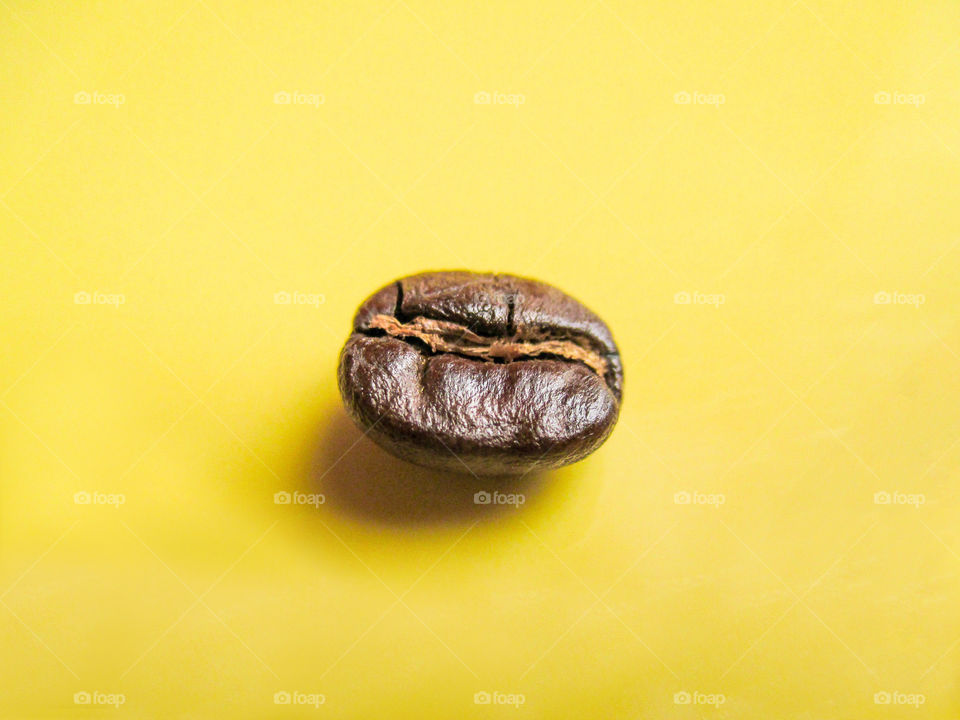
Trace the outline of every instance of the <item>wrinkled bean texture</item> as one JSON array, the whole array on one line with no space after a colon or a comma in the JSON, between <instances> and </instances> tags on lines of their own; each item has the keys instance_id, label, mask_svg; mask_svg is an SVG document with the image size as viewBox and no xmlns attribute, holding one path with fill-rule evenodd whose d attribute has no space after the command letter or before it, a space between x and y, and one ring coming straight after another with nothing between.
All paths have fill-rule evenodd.
<instances>
[{"instance_id":1,"label":"wrinkled bean texture","mask_svg":"<svg viewBox=\"0 0 960 720\"><path fill-rule=\"evenodd\" d=\"M619 351L605 322L578 301L544 282L503 274L446 271L417 274L395 281L370 296L356 312L352 332L341 353L338 374L339 387L349 415L370 438L396 456L421 465L477 475L513 475L565 465L580 460L605 442L617 419L622 398L623 374Z\"/></svg>"}]
</instances>

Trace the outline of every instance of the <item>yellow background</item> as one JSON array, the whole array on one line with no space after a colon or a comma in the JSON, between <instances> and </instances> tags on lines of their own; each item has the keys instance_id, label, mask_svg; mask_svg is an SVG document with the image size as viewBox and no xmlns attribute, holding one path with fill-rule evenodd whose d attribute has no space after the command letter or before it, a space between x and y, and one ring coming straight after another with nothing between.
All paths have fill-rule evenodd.
<instances>
[{"instance_id":1,"label":"yellow background","mask_svg":"<svg viewBox=\"0 0 960 720\"><path fill-rule=\"evenodd\" d=\"M0 283L0 661L0 716L9 717L665 718L956 717L960 707L960 532L957 484L960 455L960 204L960 4L944 2L681 2L447 3L413 0L333 4L173 0L149 3L45 3L0 1ZM471 494L489 484L425 473L384 456L343 419L334 366L354 309L367 293L403 274L446 267L504 271L545 279L581 299L611 324L628 373L622 419L606 446L581 464L504 488L527 496L523 508L474 506ZM321 708L274 705L275 692L323 693ZM320 508L274 504L274 492L324 493ZM123 707L75 704L75 692L122 693ZM523 706L474 704L475 692L523 694ZM123 494L124 505L77 504L76 492ZM75 103L76 92L123 95L123 105ZM480 92L522 96L523 104L475 103ZM318 96L317 105L273 102L282 91ZM275 303L280 291L317 303ZM119 307L95 301L122 294Z\"/></svg>"}]
</instances>

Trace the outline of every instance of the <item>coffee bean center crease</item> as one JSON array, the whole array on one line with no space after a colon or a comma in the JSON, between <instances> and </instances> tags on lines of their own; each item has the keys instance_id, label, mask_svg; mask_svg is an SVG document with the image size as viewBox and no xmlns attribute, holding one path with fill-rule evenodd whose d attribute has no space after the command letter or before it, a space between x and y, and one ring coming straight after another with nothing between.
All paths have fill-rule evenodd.
<instances>
[{"instance_id":1,"label":"coffee bean center crease","mask_svg":"<svg viewBox=\"0 0 960 720\"><path fill-rule=\"evenodd\" d=\"M391 315L377 314L369 321L369 328L381 330L392 336L400 338L417 338L429 346L432 351L451 353L487 361L499 360L508 362L542 356L555 357L585 364L602 377L607 373L608 360L596 352L582 346L573 341L547 338L531 341L513 337L505 339L480 336L461 324L419 316L408 322L402 322Z\"/></svg>"}]
</instances>

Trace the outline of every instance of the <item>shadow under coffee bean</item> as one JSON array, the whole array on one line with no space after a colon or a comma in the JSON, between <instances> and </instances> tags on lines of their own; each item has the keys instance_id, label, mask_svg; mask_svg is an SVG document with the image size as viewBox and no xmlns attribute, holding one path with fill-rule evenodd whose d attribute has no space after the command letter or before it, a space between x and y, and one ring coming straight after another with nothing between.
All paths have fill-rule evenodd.
<instances>
[{"instance_id":1,"label":"shadow under coffee bean","mask_svg":"<svg viewBox=\"0 0 960 720\"><path fill-rule=\"evenodd\" d=\"M537 472L507 477L479 477L418 466L402 461L371 442L342 410L336 409L326 424L318 444L311 448L305 492L321 493L325 499L322 510L380 526L419 528L466 525L478 521L525 514L542 502L544 491L560 491L569 486L570 478L554 478L547 484L546 473ZM517 502L510 503L511 497L517 497Z\"/></svg>"},{"instance_id":2,"label":"shadow under coffee bean","mask_svg":"<svg viewBox=\"0 0 960 720\"><path fill-rule=\"evenodd\" d=\"M517 475L564 465L580 460L605 442L618 418L622 396L623 374L619 351L605 322L578 301L546 283L510 275L457 271L424 273L403 278L375 292L357 309L351 334L341 352L338 376L340 391L350 417L373 441L398 457L420 465L473 475Z\"/></svg>"}]
</instances>

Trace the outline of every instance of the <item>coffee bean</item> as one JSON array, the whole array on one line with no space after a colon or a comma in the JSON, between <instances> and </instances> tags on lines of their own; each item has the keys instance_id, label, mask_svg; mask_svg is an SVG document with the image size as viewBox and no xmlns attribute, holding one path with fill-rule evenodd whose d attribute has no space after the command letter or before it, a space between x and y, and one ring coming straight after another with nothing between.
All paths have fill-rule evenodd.
<instances>
[{"instance_id":1,"label":"coffee bean","mask_svg":"<svg viewBox=\"0 0 960 720\"><path fill-rule=\"evenodd\" d=\"M416 464L479 475L513 475L577 462L600 446L611 432L620 411L623 377L619 351L605 322L576 300L548 284L512 275L458 272L428 272L399 279L371 295L356 312L352 332L341 353L338 375L340 391L349 414L365 433L389 452Z\"/></svg>"}]
</instances>

